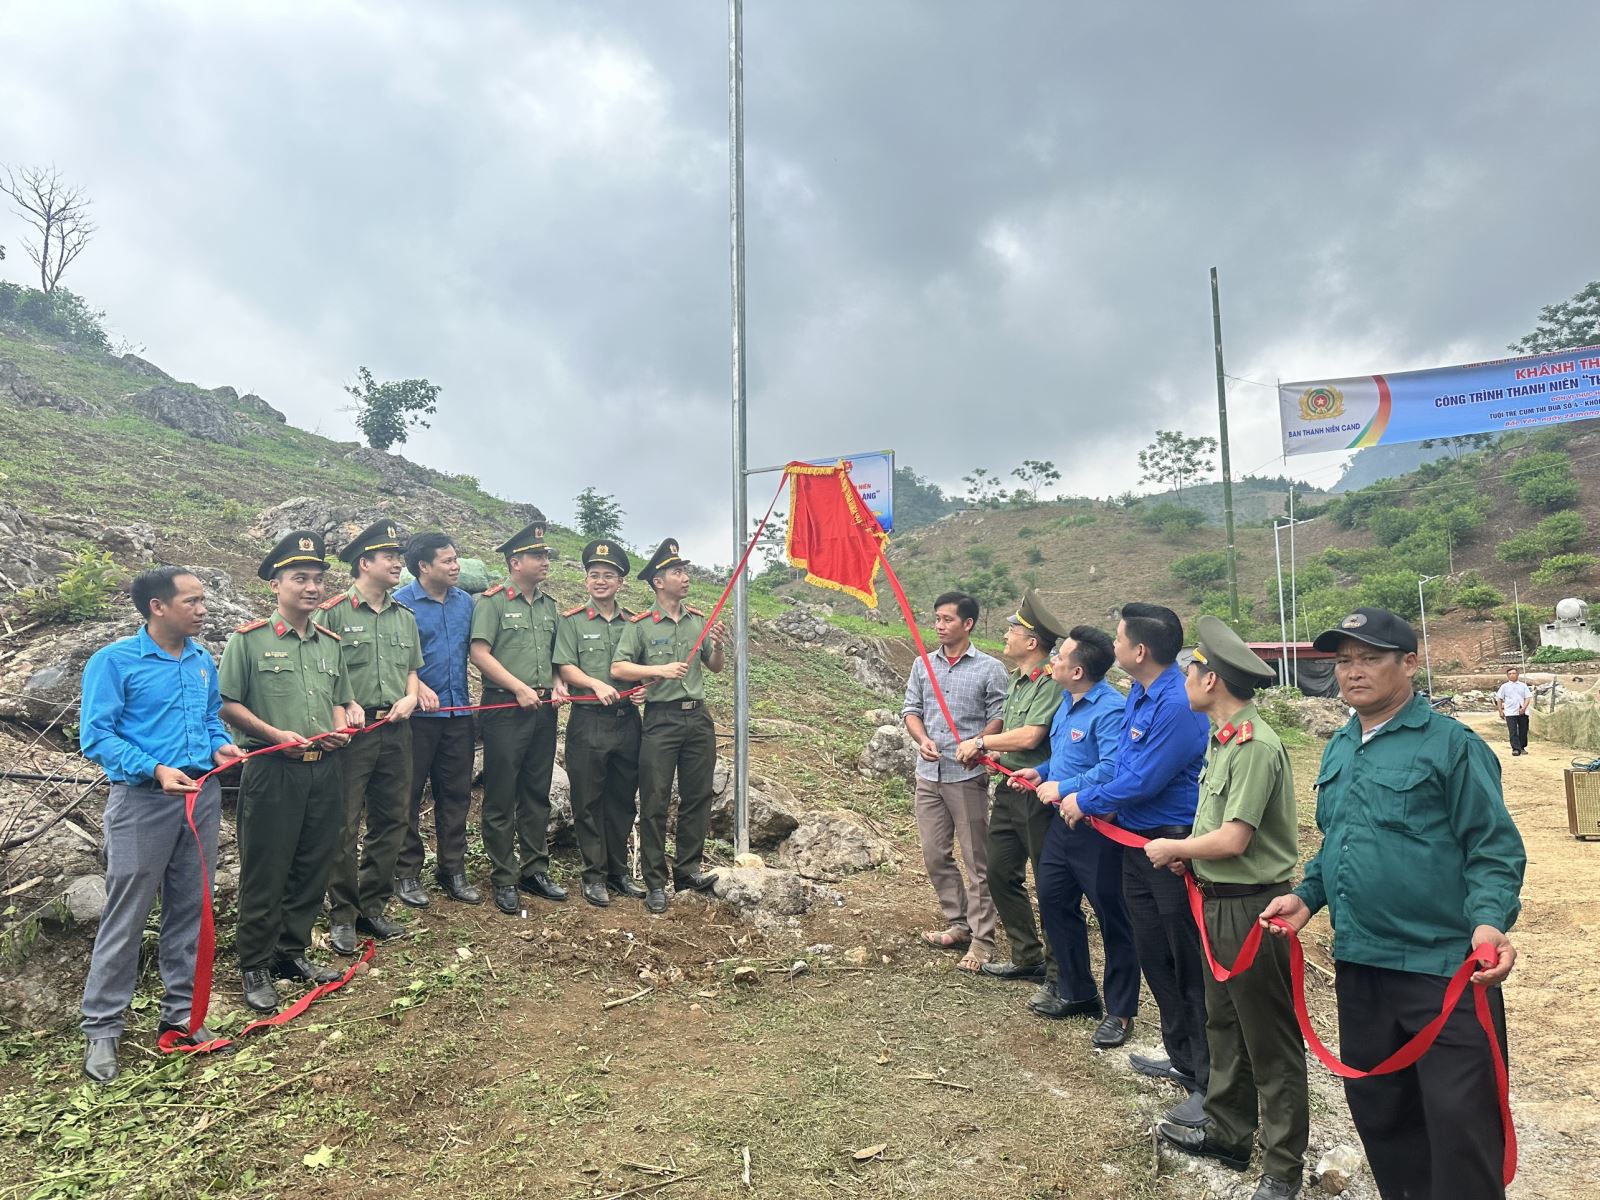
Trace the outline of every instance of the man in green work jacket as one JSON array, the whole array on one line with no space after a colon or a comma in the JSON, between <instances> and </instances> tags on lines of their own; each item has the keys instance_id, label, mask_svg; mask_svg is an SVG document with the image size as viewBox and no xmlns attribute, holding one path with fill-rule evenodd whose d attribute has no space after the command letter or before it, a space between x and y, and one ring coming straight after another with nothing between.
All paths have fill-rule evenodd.
<instances>
[{"instance_id":1,"label":"man in green work jacket","mask_svg":"<svg viewBox=\"0 0 1600 1200\"><path fill-rule=\"evenodd\" d=\"M409 718L419 702L418 670L423 662L416 620L409 608L391 598L404 566L395 524L384 517L357 535L338 554L355 576L351 587L321 604L321 622L340 637L340 660L364 723L386 722L354 739L342 760L345 809L341 843L329 877L330 946L341 955L356 954L358 931L383 940L403 935L406 928L383 913L393 890L395 867L408 827L412 750Z\"/></svg>"},{"instance_id":2,"label":"man in green work jacket","mask_svg":"<svg viewBox=\"0 0 1600 1200\"><path fill-rule=\"evenodd\" d=\"M1223 966L1232 964L1267 903L1289 892L1298 862L1297 810L1290 764L1278 735L1261 717L1254 704L1255 690L1275 683L1276 675L1226 623L1210 615L1197 619L1198 646L1181 658L1189 708L1210 718L1211 731L1192 833L1186 838L1156 838L1144 850L1152 866L1191 871L1204 898L1204 920L1213 955ZM1204 1123L1198 1127L1162 1120L1157 1129L1162 1141L1188 1154L1216 1158L1235 1170L1247 1169L1259 1123L1264 1170L1252 1200L1288 1200L1300 1192L1309 1132L1306 1055L1294 1010L1288 945L1273 938L1261 946L1251 967L1222 983L1208 969L1204 976L1210 1074L1203 1102Z\"/></svg>"},{"instance_id":3,"label":"man in green work jacket","mask_svg":"<svg viewBox=\"0 0 1600 1200\"><path fill-rule=\"evenodd\" d=\"M293 531L262 561L257 575L270 583L278 604L272 618L242 624L225 647L218 674L223 720L240 733L246 751L290 743L287 749L249 759L242 769L236 826L240 865L236 946L247 1005L268 1013L281 1003L272 976L326 984L340 974L310 959L307 952L344 819L340 755L357 714L349 681L341 669L338 635L311 620L321 602L326 565L322 536L314 531Z\"/></svg>"},{"instance_id":4,"label":"man in green work jacket","mask_svg":"<svg viewBox=\"0 0 1600 1200\"><path fill-rule=\"evenodd\" d=\"M1417 668L1416 635L1406 620L1382 608L1359 608L1314 641L1315 649L1336 654L1335 674L1342 696L1357 714L1327 743L1317 778L1317 822L1325 837L1296 891L1273 900L1262 913L1263 924L1278 917L1296 932L1325 905L1333 922L1341 1056L1351 1066L1370 1070L1439 1013L1448 980L1472 949L1485 945L1497 954L1496 964L1471 976L1485 987L1502 1049L1506 1034L1500 984L1511 971L1516 954L1507 934L1517 918L1526 859L1522 841L1504 803L1497 758L1477 734L1433 709L1411 686ZM1382 1195L1471 1199L1500 1196L1504 1142L1491 1052L1468 999L1457 1006L1432 1048L1416 1065L1393 1074L1345 1081L1347 1103Z\"/></svg>"},{"instance_id":5,"label":"man in green work jacket","mask_svg":"<svg viewBox=\"0 0 1600 1200\"><path fill-rule=\"evenodd\" d=\"M552 563L543 519L531 523L496 549L505 556L509 580L486 591L475 606L471 626L470 659L482 675L484 705L514 704L518 707L483 712L481 725L484 748L484 785L481 818L484 847L491 861L491 878L496 906L509 916L519 913L518 890L553 901L565 901L568 893L549 878L548 827L557 731L557 705L566 700L566 686L555 676L552 657L559 614L555 601L540 589Z\"/></svg>"},{"instance_id":6,"label":"man in green work jacket","mask_svg":"<svg viewBox=\"0 0 1600 1200\"><path fill-rule=\"evenodd\" d=\"M635 820L641 722L636 704L621 698L611 670L615 652L633 614L618 603L618 593L631 568L627 553L611 539L591 540L582 553L588 601L564 611L558 630L553 661L575 697L568 720L565 759L570 782L574 827L583 861L582 897L593 906L607 907L611 890L637 899L646 893L629 875L628 844Z\"/></svg>"},{"instance_id":7,"label":"man in green work jacket","mask_svg":"<svg viewBox=\"0 0 1600 1200\"><path fill-rule=\"evenodd\" d=\"M633 616L618 645L611 672L617 681L648 684L640 752L640 852L646 893L644 906L654 914L667 908L666 827L674 774L678 779L679 803L672 874L675 890L709 891L714 881L700 870L712 796L716 753L714 725L705 704L703 669L722 671L727 630L720 622L710 629L697 654L690 653L706 626L706 615L684 602L690 588L689 562L681 557L676 539L665 539L639 574L653 589L657 600L650 610Z\"/></svg>"},{"instance_id":8,"label":"man in green work jacket","mask_svg":"<svg viewBox=\"0 0 1600 1200\"><path fill-rule=\"evenodd\" d=\"M1032 862L1036 880L1040 853L1056 809L1039 801L1034 791L1013 789L1004 775L998 775L989 818L987 845L989 891L1008 938L1011 954L1009 961L981 963L979 972L990 977L1036 981L1042 985L1034 999L1048 1000L1056 995L1056 963L1047 942L1041 938L1026 884L1027 866ZM1063 626L1030 588L1008 622L1004 638L1004 653L1014 666L1003 706L1001 732L966 739L957 745L956 761L966 764L988 755L1013 772L1036 767L1050 759L1050 728L1063 694L1051 676L1047 660Z\"/></svg>"}]
</instances>

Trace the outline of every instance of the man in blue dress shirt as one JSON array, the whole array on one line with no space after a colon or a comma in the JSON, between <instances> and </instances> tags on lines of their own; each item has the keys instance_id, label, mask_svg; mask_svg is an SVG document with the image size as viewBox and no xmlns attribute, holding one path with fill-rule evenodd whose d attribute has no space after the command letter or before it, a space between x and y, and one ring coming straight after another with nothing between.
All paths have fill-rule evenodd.
<instances>
[{"instance_id":1,"label":"man in blue dress shirt","mask_svg":"<svg viewBox=\"0 0 1600 1200\"><path fill-rule=\"evenodd\" d=\"M1091 1040L1097 1048L1108 1049L1125 1043L1138 1008L1139 966L1129 917L1122 895L1122 848L1085 824L1054 820L1046 837L1037 873L1041 916L1060 970L1056 991L1036 996L1028 1005L1035 1014L1054 1020L1072 1016L1103 1017ZM1057 648L1051 671L1064 696L1051 730L1052 759L1037 772L1019 772L1039 785L1038 801L1048 804L1112 777L1123 728L1124 697L1103 679L1114 662L1113 638L1092 626L1073 627ZM1082 901L1086 897L1095 911L1104 947L1104 1004L1094 981Z\"/></svg>"},{"instance_id":2,"label":"man in blue dress shirt","mask_svg":"<svg viewBox=\"0 0 1600 1200\"><path fill-rule=\"evenodd\" d=\"M1129 603L1122 608L1114 648L1116 662L1134 681L1125 703L1124 722L1114 774L1061 797L1062 816L1075 825L1089 815L1107 819L1145 838L1184 838L1190 835L1198 802L1198 781L1210 735L1208 718L1189 709L1183 674L1175 664L1183 643L1183 624L1172 610L1155 604ZM1142 849L1123 849L1122 889L1133 927L1139 964L1158 1006L1166 1058L1130 1057L1136 1071L1181 1083L1189 1092L1188 1098L1165 1115L1172 1122L1198 1127L1204 1123L1203 1100L1209 1074L1203 975L1206 967L1181 876L1152 865Z\"/></svg>"},{"instance_id":3,"label":"man in blue dress shirt","mask_svg":"<svg viewBox=\"0 0 1600 1200\"><path fill-rule=\"evenodd\" d=\"M436 531L414 535L406 545L405 560L414 580L395 591L394 598L411 609L417 621L424 663L418 673L421 686L419 710L412 719L412 772L408 826L396 868L396 895L410 907L426 907L430 900L420 881L426 851L419 831L423 786L431 781L436 837L436 881L451 899L470 904L482 903L482 895L470 882L465 870L466 830L475 742L474 724L471 713L438 711L470 705L467 667L474 602L471 596L457 585L461 569L458 550L450 536Z\"/></svg>"},{"instance_id":4,"label":"man in blue dress shirt","mask_svg":"<svg viewBox=\"0 0 1600 1200\"><path fill-rule=\"evenodd\" d=\"M85 664L80 715L80 744L83 755L104 769L112 786L104 815L107 902L98 929L82 1001L82 1027L87 1039L84 1072L102 1084L116 1078L126 1011L134 995L143 929L158 892L161 897L159 964L163 985L158 1033L188 1030L203 892L200 857L186 819L186 796L196 793L194 819L203 843L207 880L214 867L220 818L220 785L214 777L198 787L194 779L241 756L220 719L221 700L215 663L195 638L203 628L206 611L203 582L183 567L165 567L141 573L131 584L132 600L146 623L139 633L101 648ZM193 1041L211 1040L210 1031L195 1030Z\"/></svg>"}]
</instances>

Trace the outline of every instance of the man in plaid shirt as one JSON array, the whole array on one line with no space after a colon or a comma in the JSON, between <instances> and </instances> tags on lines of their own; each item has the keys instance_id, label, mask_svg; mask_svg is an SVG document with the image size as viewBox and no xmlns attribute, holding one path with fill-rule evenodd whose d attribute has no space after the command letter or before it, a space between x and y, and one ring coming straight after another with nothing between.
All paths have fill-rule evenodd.
<instances>
[{"instance_id":1,"label":"man in plaid shirt","mask_svg":"<svg viewBox=\"0 0 1600 1200\"><path fill-rule=\"evenodd\" d=\"M999 660L977 650L969 639L980 609L975 599L962 592L948 592L935 599L934 621L939 647L928 659L957 727L952 731L944 718L922 659L913 664L902 709L906 727L919 748L914 805L927 873L938 897L947 928L922 934L924 942L935 949L965 950L960 969L976 972L992 955L998 916L987 885L988 771L982 764L963 765L956 760L956 748L963 738L999 733L1009 674ZM958 837L967 870L965 879L954 858L954 844Z\"/></svg>"}]
</instances>

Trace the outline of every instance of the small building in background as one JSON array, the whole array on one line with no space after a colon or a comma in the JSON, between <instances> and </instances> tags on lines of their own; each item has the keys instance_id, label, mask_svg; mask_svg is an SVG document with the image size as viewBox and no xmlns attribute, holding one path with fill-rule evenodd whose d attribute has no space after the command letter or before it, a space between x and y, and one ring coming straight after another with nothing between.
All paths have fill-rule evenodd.
<instances>
[{"instance_id":1,"label":"small building in background","mask_svg":"<svg viewBox=\"0 0 1600 1200\"><path fill-rule=\"evenodd\" d=\"M1544 646L1600 652L1600 633L1588 619L1588 607L1587 601L1574 597L1559 601L1555 609L1555 621L1540 625L1540 644Z\"/></svg>"}]
</instances>

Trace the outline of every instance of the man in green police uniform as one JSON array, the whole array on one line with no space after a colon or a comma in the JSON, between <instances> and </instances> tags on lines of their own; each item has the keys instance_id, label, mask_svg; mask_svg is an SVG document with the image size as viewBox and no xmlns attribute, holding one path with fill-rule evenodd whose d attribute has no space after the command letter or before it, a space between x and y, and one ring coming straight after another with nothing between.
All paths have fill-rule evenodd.
<instances>
[{"instance_id":1,"label":"man in green police uniform","mask_svg":"<svg viewBox=\"0 0 1600 1200\"><path fill-rule=\"evenodd\" d=\"M236 824L240 871L236 943L246 1004L259 1011L274 1011L280 1002L272 977L301 978L320 985L340 976L306 955L342 824L343 800L338 750L348 743L356 707L347 677L341 672L338 636L311 620L322 598L326 565L322 537L313 531L293 531L261 562L258 577L269 582L278 602L274 617L241 625L225 647L219 670L223 720L241 733L247 751L292 742L288 749L250 759L243 766Z\"/></svg>"},{"instance_id":2,"label":"man in green police uniform","mask_svg":"<svg viewBox=\"0 0 1600 1200\"><path fill-rule=\"evenodd\" d=\"M393 889L395 865L407 831L411 764L411 728L408 719L419 701L418 670L423 663L416 620L411 611L390 595L399 584L403 563L395 524L386 518L373 523L342 548L338 556L350 566L355 580L349 590L327 599L320 608L323 623L340 637L340 662L358 706L357 723L388 721L355 739L341 759L345 805L342 838L329 878L330 946L341 955L356 954L358 931L384 940L403 935L406 928L383 914Z\"/></svg>"},{"instance_id":3,"label":"man in green police uniform","mask_svg":"<svg viewBox=\"0 0 1600 1200\"><path fill-rule=\"evenodd\" d=\"M1254 704L1255 690L1275 683L1277 674L1216 616L1202 616L1197 623L1198 645L1183 662L1189 707L1209 717L1212 727L1192 832L1185 839L1154 838L1144 849L1153 866L1192 871L1204 898L1205 929L1218 962L1231 965L1268 902L1289 893L1297 861L1297 814L1290 763L1278 735L1261 718ZM1294 1008L1287 943L1265 938L1252 967L1222 983L1204 972L1210 1075L1203 1103L1205 1123L1198 1128L1163 1120L1157 1129L1163 1141L1186 1153L1215 1158L1239 1171L1248 1166L1259 1120L1264 1167L1254 1200L1282 1200L1299 1194L1309 1133L1306 1058Z\"/></svg>"},{"instance_id":4,"label":"man in green police uniform","mask_svg":"<svg viewBox=\"0 0 1600 1200\"><path fill-rule=\"evenodd\" d=\"M722 671L727 630L720 622L712 628L691 663L690 653L706 624L705 614L683 603L690 588L690 576L675 539L665 539L638 576L651 584L657 600L650 610L632 617L617 647L611 673L617 681L648 684L640 753L640 841L647 910L658 914L667 908L666 826L674 773L678 780L679 799L673 877L675 890L709 891L714 880L700 871L712 794L716 754L714 725L705 705L702 665L715 673Z\"/></svg>"},{"instance_id":5,"label":"man in green police uniform","mask_svg":"<svg viewBox=\"0 0 1600 1200\"><path fill-rule=\"evenodd\" d=\"M1026 882L1027 865L1032 862L1036 879L1041 850L1056 810L1038 800L1034 792L1012 789L1003 775L994 793L987 840L989 889L1012 950L1010 961L982 963L978 971L993 978L1035 980L1042 985L1039 995L1046 1000L1055 997L1056 965L1049 946L1040 936ZM1012 771L1035 768L1050 759L1049 730L1063 693L1050 674L1047 661L1063 623L1045 608L1034 589L1027 590L1017 612L1009 617L1004 640L1004 653L1014 666L1002 712L1002 732L967 739L957 746L956 759L965 764L987 754Z\"/></svg>"},{"instance_id":6,"label":"man in green police uniform","mask_svg":"<svg viewBox=\"0 0 1600 1200\"><path fill-rule=\"evenodd\" d=\"M560 674L575 696L595 696L594 700L573 703L567 725L566 753L575 831L584 863L581 893L585 901L602 908L610 903L609 889L637 899L646 893L628 874L628 841L635 821L641 724L635 703L619 698L611 670L614 656L632 613L619 605L617 595L631 567L627 554L611 540L590 541L582 553L589 601L565 611L558 627L554 659Z\"/></svg>"},{"instance_id":7,"label":"man in green police uniform","mask_svg":"<svg viewBox=\"0 0 1600 1200\"><path fill-rule=\"evenodd\" d=\"M510 580L483 593L472 617L470 658L483 678L484 705L516 703L519 708L483 712L484 784L481 818L484 847L491 861L491 879L496 907L510 916L519 912L517 890L559 902L568 894L550 879L547 838L557 731L557 705L566 700L566 686L555 677L552 657L559 614L554 600L539 588L551 569L545 521L540 518L496 549L505 556Z\"/></svg>"}]
</instances>

